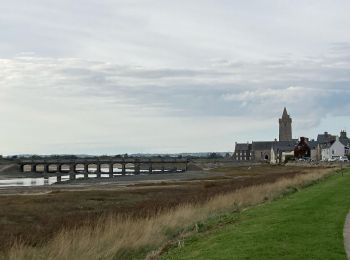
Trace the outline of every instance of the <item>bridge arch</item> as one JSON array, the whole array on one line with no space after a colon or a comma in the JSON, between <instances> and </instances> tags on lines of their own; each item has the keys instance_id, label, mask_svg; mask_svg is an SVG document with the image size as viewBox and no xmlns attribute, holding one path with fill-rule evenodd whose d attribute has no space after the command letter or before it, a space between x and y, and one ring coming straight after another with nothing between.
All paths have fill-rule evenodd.
<instances>
[{"instance_id":1,"label":"bridge arch","mask_svg":"<svg viewBox=\"0 0 350 260\"><path fill-rule=\"evenodd\" d=\"M100 164L101 173L109 173L110 169L110 164L106 163L101 163L103 164Z\"/></svg>"},{"instance_id":2,"label":"bridge arch","mask_svg":"<svg viewBox=\"0 0 350 260\"><path fill-rule=\"evenodd\" d=\"M59 165L55 163L51 164L48 164L47 167L48 172L51 173L59 172Z\"/></svg>"},{"instance_id":3,"label":"bridge arch","mask_svg":"<svg viewBox=\"0 0 350 260\"><path fill-rule=\"evenodd\" d=\"M122 173L123 169L123 164L121 163L113 163L113 172L116 173Z\"/></svg>"},{"instance_id":4,"label":"bridge arch","mask_svg":"<svg viewBox=\"0 0 350 260\"><path fill-rule=\"evenodd\" d=\"M45 164L39 163L40 164L35 164L34 167L34 172L40 173L44 173L45 171Z\"/></svg>"},{"instance_id":5,"label":"bridge arch","mask_svg":"<svg viewBox=\"0 0 350 260\"><path fill-rule=\"evenodd\" d=\"M32 164L25 164L21 165L21 168L22 172L30 172L34 171L33 166Z\"/></svg>"},{"instance_id":6,"label":"bridge arch","mask_svg":"<svg viewBox=\"0 0 350 260\"><path fill-rule=\"evenodd\" d=\"M134 173L135 171L135 163L126 163L125 166L125 172L128 173Z\"/></svg>"},{"instance_id":7,"label":"bridge arch","mask_svg":"<svg viewBox=\"0 0 350 260\"><path fill-rule=\"evenodd\" d=\"M72 169L70 169L74 167L75 168L75 165L65 164L61 164L59 167L60 172L64 173L68 173L72 170L72 171L76 169Z\"/></svg>"},{"instance_id":8,"label":"bridge arch","mask_svg":"<svg viewBox=\"0 0 350 260\"><path fill-rule=\"evenodd\" d=\"M92 173L97 173L98 169L98 164L96 163L91 163L87 164L87 172Z\"/></svg>"},{"instance_id":9,"label":"bridge arch","mask_svg":"<svg viewBox=\"0 0 350 260\"><path fill-rule=\"evenodd\" d=\"M75 172L82 173L86 171L86 165L82 163L79 163L71 166L74 167L73 171Z\"/></svg>"}]
</instances>

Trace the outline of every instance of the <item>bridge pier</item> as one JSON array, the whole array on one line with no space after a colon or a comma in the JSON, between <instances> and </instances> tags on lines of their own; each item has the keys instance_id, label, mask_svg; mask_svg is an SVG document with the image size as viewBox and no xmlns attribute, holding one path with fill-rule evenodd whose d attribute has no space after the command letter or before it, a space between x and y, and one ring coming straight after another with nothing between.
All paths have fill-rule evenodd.
<instances>
[{"instance_id":1,"label":"bridge pier","mask_svg":"<svg viewBox=\"0 0 350 260\"><path fill-rule=\"evenodd\" d=\"M136 174L140 174L140 164L138 163L136 164L135 162L134 167L134 173Z\"/></svg>"},{"instance_id":2,"label":"bridge pier","mask_svg":"<svg viewBox=\"0 0 350 260\"><path fill-rule=\"evenodd\" d=\"M69 168L69 173L76 173L76 165L75 164L71 164Z\"/></svg>"},{"instance_id":3,"label":"bridge pier","mask_svg":"<svg viewBox=\"0 0 350 260\"><path fill-rule=\"evenodd\" d=\"M96 166L97 167L96 172L97 178L101 178L101 164L97 163Z\"/></svg>"},{"instance_id":4,"label":"bridge pier","mask_svg":"<svg viewBox=\"0 0 350 260\"><path fill-rule=\"evenodd\" d=\"M109 169L109 178L113 178L113 164L110 164L108 165Z\"/></svg>"},{"instance_id":5,"label":"bridge pier","mask_svg":"<svg viewBox=\"0 0 350 260\"><path fill-rule=\"evenodd\" d=\"M75 176L76 172L76 166L75 164L71 164L69 170L69 179L71 180L75 180L76 178L76 174Z\"/></svg>"},{"instance_id":6,"label":"bridge pier","mask_svg":"<svg viewBox=\"0 0 350 260\"><path fill-rule=\"evenodd\" d=\"M83 164L84 179L88 179L88 165L87 164Z\"/></svg>"},{"instance_id":7,"label":"bridge pier","mask_svg":"<svg viewBox=\"0 0 350 260\"><path fill-rule=\"evenodd\" d=\"M75 180L76 178L76 177L75 173L72 173L72 171L69 175L69 179L71 180Z\"/></svg>"}]
</instances>

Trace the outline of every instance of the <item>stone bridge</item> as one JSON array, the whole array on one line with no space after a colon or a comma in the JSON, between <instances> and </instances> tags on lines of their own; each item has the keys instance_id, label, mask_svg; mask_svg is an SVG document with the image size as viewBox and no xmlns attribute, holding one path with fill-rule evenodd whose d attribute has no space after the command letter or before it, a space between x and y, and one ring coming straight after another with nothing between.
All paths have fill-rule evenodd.
<instances>
[{"instance_id":1,"label":"stone bridge","mask_svg":"<svg viewBox=\"0 0 350 260\"><path fill-rule=\"evenodd\" d=\"M55 175L59 179L61 179L61 175L65 175L69 174L70 179L75 179L77 174L84 174L84 178L88 178L88 174L92 173L96 174L98 178L103 174L107 174L111 177L118 173L124 175L128 173L138 174L142 172L151 174L157 172L161 172L163 173L168 172L187 171L188 159L172 158L160 158L112 158L108 159L94 158L64 159L23 159L19 161L20 167L22 172L41 173L47 175Z\"/></svg>"}]
</instances>

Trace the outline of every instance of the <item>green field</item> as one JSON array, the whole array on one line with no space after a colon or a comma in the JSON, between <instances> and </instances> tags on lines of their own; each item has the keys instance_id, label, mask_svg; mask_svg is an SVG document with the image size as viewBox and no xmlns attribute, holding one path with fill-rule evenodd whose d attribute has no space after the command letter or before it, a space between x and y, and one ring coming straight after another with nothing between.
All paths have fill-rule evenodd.
<instances>
[{"instance_id":1,"label":"green field","mask_svg":"<svg viewBox=\"0 0 350 260\"><path fill-rule=\"evenodd\" d=\"M350 208L350 170L343 175L338 174L307 188L272 202L263 204L238 213L233 213L218 217L214 217L201 225L198 232L186 239L177 246L172 248L161 257L165 259L338 259L346 259L343 243L343 227L346 216Z\"/></svg>"}]
</instances>

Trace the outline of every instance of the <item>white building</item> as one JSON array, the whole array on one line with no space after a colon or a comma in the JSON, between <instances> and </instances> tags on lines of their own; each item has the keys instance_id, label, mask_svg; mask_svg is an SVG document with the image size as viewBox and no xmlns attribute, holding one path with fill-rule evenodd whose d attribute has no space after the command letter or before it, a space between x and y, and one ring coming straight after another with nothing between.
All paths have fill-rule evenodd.
<instances>
[{"instance_id":1,"label":"white building","mask_svg":"<svg viewBox=\"0 0 350 260\"><path fill-rule=\"evenodd\" d=\"M345 154L345 145L343 144L339 141L339 136L338 138L337 136L335 141L323 146L321 152L321 156L323 161L328 161L328 160L333 158L336 157L344 156Z\"/></svg>"}]
</instances>

